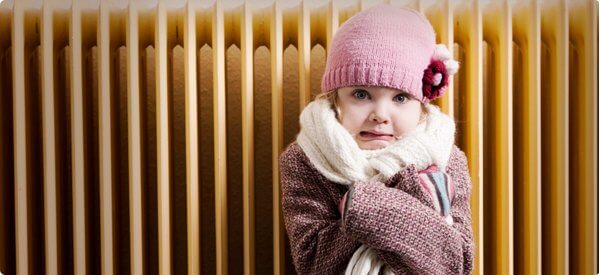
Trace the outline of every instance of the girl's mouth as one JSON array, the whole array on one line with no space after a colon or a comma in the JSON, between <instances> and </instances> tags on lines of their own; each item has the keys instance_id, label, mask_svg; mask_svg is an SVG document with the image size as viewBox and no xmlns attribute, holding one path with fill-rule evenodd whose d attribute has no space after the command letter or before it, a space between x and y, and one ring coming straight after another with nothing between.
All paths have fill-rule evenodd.
<instances>
[{"instance_id":1,"label":"girl's mouth","mask_svg":"<svg viewBox=\"0 0 600 275\"><path fill-rule=\"evenodd\" d=\"M374 140L381 140L390 141L394 140L394 136L391 134L380 133L367 131L361 131L359 134L360 138L367 141Z\"/></svg>"}]
</instances>

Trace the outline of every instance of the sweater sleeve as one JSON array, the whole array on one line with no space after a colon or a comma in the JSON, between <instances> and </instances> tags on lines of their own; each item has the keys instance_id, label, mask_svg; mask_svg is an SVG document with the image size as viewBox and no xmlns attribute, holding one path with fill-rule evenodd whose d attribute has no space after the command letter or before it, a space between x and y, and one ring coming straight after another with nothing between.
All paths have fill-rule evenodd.
<instances>
[{"instance_id":1,"label":"sweater sleeve","mask_svg":"<svg viewBox=\"0 0 600 275\"><path fill-rule=\"evenodd\" d=\"M344 270L354 252L361 244L341 231L341 217L338 209L338 205L324 185L325 183L315 170L310 167L306 159L300 157L299 147L291 146L280 156L280 169L282 189L282 209L287 233L289 237L292 258L298 274L339 274Z\"/></svg>"},{"instance_id":2,"label":"sweater sleeve","mask_svg":"<svg viewBox=\"0 0 600 275\"><path fill-rule=\"evenodd\" d=\"M397 273L403 273L407 270L420 274L469 274L473 269L474 246L472 234L470 205L471 183L465 155L456 148L446 172L455 179L455 196L451 206L451 213L455 224L449 225L432 207L431 200L421 188L417 188L418 181L416 172L408 173L403 171L401 177L396 179L402 182L395 188L388 188L388 183L356 183L349 193L344 214L343 230L352 237L376 249L380 257Z\"/></svg>"}]
</instances>

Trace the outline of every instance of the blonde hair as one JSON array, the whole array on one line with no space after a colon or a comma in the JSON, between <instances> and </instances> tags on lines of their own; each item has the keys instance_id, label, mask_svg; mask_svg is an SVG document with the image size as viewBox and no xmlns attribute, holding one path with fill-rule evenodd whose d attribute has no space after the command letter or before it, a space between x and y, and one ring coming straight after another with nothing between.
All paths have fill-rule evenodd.
<instances>
[{"instance_id":1,"label":"blonde hair","mask_svg":"<svg viewBox=\"0 0 600 275\"><path fill-rule=\"evenodd\" d=\"M324 99L328 101L329 101L332 110L334 110L336 118L339 120L340 118L340 110L338 105L337 104L338 97L339 97L337 88L331 91L326 93L322 93L316 96L314 100L319 100Z\"/></svg>"}]
</instances>

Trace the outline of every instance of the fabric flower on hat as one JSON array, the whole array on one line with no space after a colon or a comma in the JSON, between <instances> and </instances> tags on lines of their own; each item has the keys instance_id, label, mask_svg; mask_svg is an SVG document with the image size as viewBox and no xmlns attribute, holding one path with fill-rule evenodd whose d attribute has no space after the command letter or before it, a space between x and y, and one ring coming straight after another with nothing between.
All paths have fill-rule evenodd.
<instances>
[{"instance_id":1,"label":"fabric flower on hat","mask_svg":"<svg viewBox=\"0 0 600 275\"><path fill-rule=\"evenodd\" d=\"M459 65L457 61L453 59L447 47L443 44L437 44L428 67L424 72L423 77L423 96L429 100L437 99L443 95L448 85L450 76L455 74L458 71Z\"/></svg>"}]
</instances>

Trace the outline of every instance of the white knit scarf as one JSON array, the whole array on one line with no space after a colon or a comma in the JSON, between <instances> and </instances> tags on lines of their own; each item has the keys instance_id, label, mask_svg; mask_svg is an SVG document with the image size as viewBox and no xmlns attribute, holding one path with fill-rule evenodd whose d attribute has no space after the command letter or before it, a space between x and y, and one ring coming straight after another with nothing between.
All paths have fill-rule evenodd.
<instances>
[{"instance_id":1,"label":"white knit scarf","mask_svg":"<svg viewBox=\"0 0 600 275\"><path fill-rule=\"evenodd\" d=\"M297 142L317 170L328 179L339 184L350 185L357 181L369 181L376 180L382 182L390 178L407 165L414 164L418 171L427 168L430 164L435 164L444 172L454 143L455 126L454 120L440 111L435 105L425 104L428 111L427 119L417 126L415 130L397 141L382 149L374 150L361 150L352 135L339 123L329 102L323 98L312 102L305 107L300 117L301 130L297 138ZM361 274L377 274L383 267L386 274L393 274L390 268L380 259L372 248L363 245L354 253L346 270L346 275Z\"/></svg>"}]
</instances>

